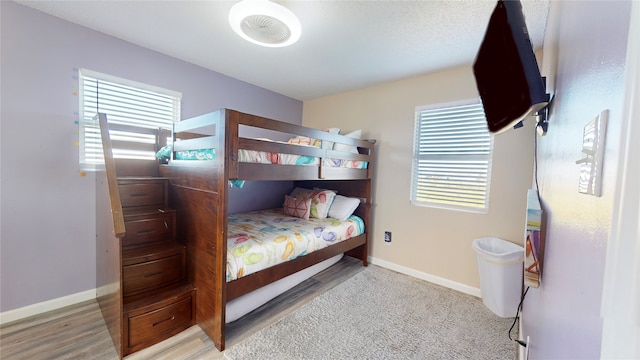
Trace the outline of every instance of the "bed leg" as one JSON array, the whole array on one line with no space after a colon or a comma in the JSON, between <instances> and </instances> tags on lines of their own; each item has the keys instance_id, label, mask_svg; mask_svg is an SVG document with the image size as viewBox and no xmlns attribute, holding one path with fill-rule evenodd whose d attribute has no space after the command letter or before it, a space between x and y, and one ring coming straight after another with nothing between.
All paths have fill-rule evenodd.
<instances>
[{"instance_id":1,"label":"bed leg","mask_svg":"<svg viewBox=\"0 0 640 360\"><path fill-rule=\"evenodd\" d=\"M363 266L368 266L367 245L365 244L358 247L348 251L345 254L352 257L359 259L362 261Z\"/></svg>"}]
</instances>

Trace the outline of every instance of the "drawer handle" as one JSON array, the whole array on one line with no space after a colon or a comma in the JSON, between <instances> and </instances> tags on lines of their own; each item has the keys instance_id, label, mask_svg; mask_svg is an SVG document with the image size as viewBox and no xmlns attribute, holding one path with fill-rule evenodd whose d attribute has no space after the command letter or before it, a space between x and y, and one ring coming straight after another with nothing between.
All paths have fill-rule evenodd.
<instances>
[{"instance_id":1,"label":"drawer handle","mask_svg":"<svg viewBox=\"0 0 640 360\"><path fill-rule=\"evenodd\" d=\"M148 229L144 230L140 230L136 233L140 235L145 234L152 233L156 231L152 229Z\"/></svg>"},{"instance_id":2,"label":"drawer handle","mask_svg":"<svg viewBox=\"0 0 640 360\"><path fill-rule=\"evenodd\" d=\"M168 225L166 221L164 221L165 228L168 230L169 229Z\"/></svg>"},{"instance_id":3,"label":"drawer handle","mask_svg":"<svg viewBox=\"0 0 640 360\"><path fill-rule=\"evenodd\" d=\"M144 277L151 277L159 275L162 275L163 273L162 271L158 271L158 272L149 273L144 275Z\"/></svg>"},{"instance_id":4,"label":"drawer handle","mask_svg":"<svg viewBox=\"0 0 640 360\"><path fill-rule=\"evenodd\" d=\"M175 319L175 315L169 318L153 323L152 326L154 327L161 324L165 322L171 321Z\"/></svg>"},{"instance_id":5,"label":"drawer handle","mask_svg":"<svg viewBox=\"0 0 640 360\"><path fill-rule=\"evenodd\" d=\"M129 195L132 197L145 197L149 195L145 193L144 193L133 193Z\"/></svg>"}]
</instances>

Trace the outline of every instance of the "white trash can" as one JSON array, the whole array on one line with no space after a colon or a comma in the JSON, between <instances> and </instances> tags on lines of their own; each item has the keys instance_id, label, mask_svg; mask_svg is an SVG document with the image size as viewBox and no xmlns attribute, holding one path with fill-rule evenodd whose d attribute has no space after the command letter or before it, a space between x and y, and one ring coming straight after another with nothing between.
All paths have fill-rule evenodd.
<instances>
[{"instance_id":1,"label":"white trash can","mask_svg":"<svg viewBox=\"0 0 640 360\"><path fill-rule=\"evenodd\" d=\"M524 251L523 247L502 239L491 237L474 239L472 246L476 252L481 286L481 296L484 304L497 315L504 318L515 316L521 297L523 271Z\"/></svg>"}]
</instances>

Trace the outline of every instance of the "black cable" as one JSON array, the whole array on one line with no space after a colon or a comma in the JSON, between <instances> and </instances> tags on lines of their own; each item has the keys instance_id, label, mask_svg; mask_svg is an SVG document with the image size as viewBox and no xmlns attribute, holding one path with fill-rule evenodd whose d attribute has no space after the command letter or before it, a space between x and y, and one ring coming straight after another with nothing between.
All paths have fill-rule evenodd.
<instances>
[{"instance_id":1,"label":"black cable","mask_svg":"<svg viewBox=\"0 0 640 360\"><path fill-rule=\"evenodd\" d=\"M524 347L527 347L527 343L522 340L512 338L511 334L516 323L519 319L520 313L522 309L523 302L530 287L528 285L522 295L521 299L517 308L516 314L513 322L508 332L509 340L514 341ZM536 131L534 131L534 179L538 200L541 204L541 200L539 192L538 173L538 139L538 135Z\"/></svg>"},{"instance_id":2,"label":"black cable","mask_svg":"<svg viewBox=\"0 0 640 360\"><path fill-rule=\"evenodd\" d=\"M527 345L525 341L514 339L511 337L511 333L516 323L519 319L520 313L522 309L523 302L530 287L528 285L522 295L519 305L518 304L516 315L508 333L508 336L511 341L515 341L519 343L521 346L526 347Z\"/></svg>"}]
</instances>

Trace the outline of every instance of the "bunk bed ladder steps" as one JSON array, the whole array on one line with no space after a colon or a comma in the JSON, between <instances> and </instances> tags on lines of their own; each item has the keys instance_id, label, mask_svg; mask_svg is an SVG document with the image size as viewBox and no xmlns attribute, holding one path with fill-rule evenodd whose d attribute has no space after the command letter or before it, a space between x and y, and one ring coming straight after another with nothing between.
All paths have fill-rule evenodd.
<instances>
[{"instance_id":1,"label":"bunk bed ladder steps","mask_svg":"<svg viewBox=\"0 0 640 360\"><path fill-rule=\"evenodd\" d=\"M117 179L122 206L126 231L121 243L123 307L122 328L124 355L143 349L170 337L195 324L195 288L187 282L185 245L176 239L176 211L168 206L168 179L157 177L123 177Z\"/></svg>"}]
</instances>

